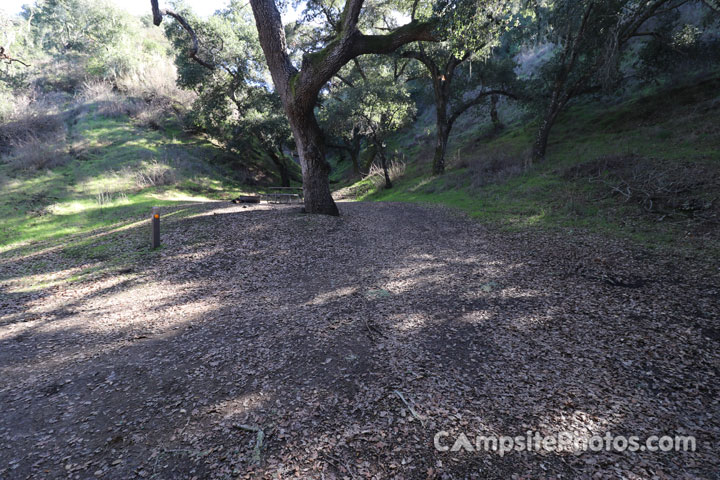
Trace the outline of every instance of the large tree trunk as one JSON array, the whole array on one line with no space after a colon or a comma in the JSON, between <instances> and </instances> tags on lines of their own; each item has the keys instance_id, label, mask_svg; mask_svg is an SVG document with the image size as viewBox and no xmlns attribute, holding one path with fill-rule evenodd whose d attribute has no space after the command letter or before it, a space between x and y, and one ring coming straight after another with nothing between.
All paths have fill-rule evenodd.
<instances>
[{"instance_id":1,"label":"large tree trunk","mask_svg":"<svg viewBox=\"0 0 720 480\"><path fill-rule=\"evenodd\" d=\"M385 184L384 189L392 189L393 185L390 178L388 169L387 160L383 146L378 147L381 160L381 165L383 169L385 180Z\"/></svg>"},{"instance_id":2,"label":"large tree trunk","mask_svg":"<svg viewBox=\"0 0 720 480\"><path fill-rule=\"evenodd\" d=\"M434 175L440 175L444 173L445 167L445 157L450 129L448 125L438 122L437 127L437 137L432 171Z\"/></svg>"},{"instance_id":3,"label":"large tree trunk","mask_svg":"<svg viewBox=\"0 0 720 480\"><path fill-rule=\"evenodd\" d=\"M557 101L553 101L549 106L544 117L541 121L533 146L531 157L531 161L535 163L543 161L545 158L550 133L558 114L562 107Z\"/></svg>"},{"instance_id":4,"label":"large tree trunk","mask_svg":"<svg viewBox=\"0 0 720 480\"><path fill-rule=\"evenodd\" d=\"M322 133L312 110L296 112L288 109L288 117L298 149L303 177L303 183L304 203L306 212L333 215L340 215L332 197L329 186L329 175L331 168L325 158L324 145Z\"/></svg>"},{"instance_id":5,"label":"large tree trunk","mask_svg":"<svg viewBox=\"0 0 720 480\"><path fill-rule=\"evenodd\" d=\"M490 100L490 105L491 107L490 111L490 115L493 126L495 132L502 130L504 126L500 120L497 108L498 99L498 95L491 95Z\"/></svg>"},{"instance_id":6,"label":"large tree trunk","mask_svg":"<svg viewBox=\"0 0 720 480\"><path fill-rule=\"evenodd\" d=\"M445 167L445 157L450 129L450 123L447 114L447 104L444 96L436 97L436 143L432 169L433 175L440 175L444 173Z\"/></svg>"},{"instance_id":7,"label":"large tree trunk","mask_svg":"<svg viewBox=\"0 0 720 480\"><path fill-rule=\"evenodd\" d=\"M550 131L552 126L552 122L550 118L543 119L536 135L536 138L533 146L531 159L533 163L541 162L545 158Z\"/></svg>"}]
</instances>

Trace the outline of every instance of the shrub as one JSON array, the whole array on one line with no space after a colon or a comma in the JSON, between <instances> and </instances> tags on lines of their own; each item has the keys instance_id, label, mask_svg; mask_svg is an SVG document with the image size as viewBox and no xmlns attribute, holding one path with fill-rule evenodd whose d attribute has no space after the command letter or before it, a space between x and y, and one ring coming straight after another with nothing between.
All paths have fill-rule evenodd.
<instances>
[{"instance_id":1,"label":"shrub","mask_svg":"<svg viewBox=\"0 0 720 480\"><path fill-rule=\"evenodd\" d=\"M137 107L134 103L129 101L123 96L117 93L111 83L103 81L87 81L83 83L79 97L84 103L94 103L97 107L97 113L102 116L109 118L113 118L127 115L131 115L136 111Z\"/></svg>"},{"instance_id":2,"label":"shrub","mask_svg":"<svg viewBox=\"0 0 720 480\"><path fill-rule=\"evenodd\" d=\"M65 150L64 142L54 142L31 135L30 136L18 142L14 142L11 154L3 157L4 162L8 164L13 168L19 170L38 170L46 168L51 168L65 164L69 158Z\"/></svg>"},{"instance_id":3,"label":"shrub","mask_svg":"<svg viewBox=\"0 0 720 480\"><path fill-rule=\"evenodd\" d=\"M366 177L368 178L377 189L385 187L385 177L382 167L374 163L371 167ZM388 174L392 183L404 175L406 168L406 163L394 159L389 162L388 169Z\"/></svg>"},{"instance_id":4,"label":"shrub","mask_svg":"<svg viewBox=\"0 0 720 480\"><path fill-rule=\"evenodd\" d=\"M142 104L138 104L138 108L133 113L133 117L138 125L148 128L156 129L160 129L164 118L172 112L172 108L169 101L163 97L153 99L149 102L143 102Z\"/></svg>"},{"instance_id":5,"label":"shrub","mask_svg":"<svg viewBox=\"0 0 720 480\"><path fill-rule=\"evenodd\" d=\"M173 168L168 163L155 159L150 162L144 164L139 168L130 172L136 187L141 189L156 186L172 185L177 183L177 177Z\"/></svg>"},{"instance_id":6,"label":"shrub","mask_svg":"<svg viewBox=\"0 0 720 480\"><path fill-rule=\"evenodd\" d=\"M180 89L176 83L177 75L177 71L175 66L169 58L162 56L155 56L151 61L141 64L135 69L123 75L119 76L116 80L117 88L121 91L133 96L144 98L150 98L167 97L187 100L188 106L192 101L192 93Z\"/></svg>"},{"instance_id":7,"label":"shrub","mask_svg":"<svg viewBox=\"0 0 720 480\"><path fill-rule=\"evenodd\" d=\"M127 202L127 196L124 192L114 193L106 189L99 192L96 196L96 202L101 208L105 206L109 205L116 201Z\"/></svg>"},{"instance_id":8,"label":"shrub","mask_svg":"<svg viewBox=\"0 0 720 480\"><path fill-rule=\"evenodd\" d=\"M518 175L524 171L526 160L529 156L528 154L520 154L509 152L505 150L495 149L467 161L468 169L472 188L478 188L491 183L499 183L513 176Z\"/></svg>"},{"instance_id":9,"label":"shrub","mask_svg":"<svg viewBox=\"0 0 720 480\"><path fill-rule=\"evenodd\" d=\"M61 112L69 97L61 93L45 95L38 95L34 92L14 96L12 100L3 103L3 117L4 123L0 124L0 154L9 154L14 147L21 145L27 141L36 142L40 140L55 144L63 142L65 138L66 128L64 117Z\"/></svg>"}]
</instances>

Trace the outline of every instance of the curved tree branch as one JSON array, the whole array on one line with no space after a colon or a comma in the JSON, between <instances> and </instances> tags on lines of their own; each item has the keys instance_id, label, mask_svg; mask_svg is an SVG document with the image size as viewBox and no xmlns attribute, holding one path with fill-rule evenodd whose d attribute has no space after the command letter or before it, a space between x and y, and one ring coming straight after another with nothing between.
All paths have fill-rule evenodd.
<instances>
[{"instance_id":1,"label":"curved tree branch","mask_svg":"<svg viewBox=\"0 0 720 480\"><path fill-rule=\"evenodd\" d=\"M199 49L199 42L196 33L183 16L171 10L167 9L161 10L158 5L158 0L151 0L151 3L153 15L153 23L157 26L161 25L163 15L168 15L174 18L190 36L192 41L192 46L187 55L196 62L209 70L214 70L215 66L212 64L203 60L197 56Z\"/></svg>"},{"instance_id":2,"label":"curved tree branch","mask_svg":"<svg viewBox=\"0 0 720 480\"><path fill-rule=\"evenodd\" d=\"M481 92L474 98L461 104L449 117L449 123L451 127L457 118L470 108L483 102L486 97L493 95L502 95L513 99L517 99L516 95L505 90L499 89L494 89Z\"/></svg>"},{"instance_id":3,"label":"curved tree branch","mask_svg":"<svg viewBox=\"0 0 720 480\"><path fill-rule=\"evenodd\" d=\"M16 58L14 58L5 53L5 47L0 46L0 61L4 61L8 64L13 64L11 63L15 62L19 63L26 67L30 67L30 65Z\"/></svg>"},{"instance_id":4,"label":"curved tree branch","mask_svg":"<svg viewBox=\"0 0 720 480\"><path fill-rule=\"evenodd\" d=\"M403 52L399 55L404 58L408 58L417 60L424 64L431 74L433 78L437 77L439 74L439 68L431 57L422 51L408 50Z\"/></svg>"}]
</instances>

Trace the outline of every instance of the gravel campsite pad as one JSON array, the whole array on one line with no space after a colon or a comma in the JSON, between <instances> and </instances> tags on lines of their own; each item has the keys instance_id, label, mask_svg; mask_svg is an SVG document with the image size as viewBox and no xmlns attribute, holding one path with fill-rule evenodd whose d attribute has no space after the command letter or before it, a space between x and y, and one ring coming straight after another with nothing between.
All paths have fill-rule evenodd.
<instances>
[{"instance_id":1,"label":"gravel campsite pad","mask_svg":"<svg viewBox=\"0 0 720 480\"><path fill-rule=\"evenodd\" d=\"M196 215L163 218L163 247L135 265L85 280L25 290L19 285L34 275L69 276L78 266L65 266L51 248L20 257L9 252L0 261L0 478L168 478L432 479L437 478L715 478L720 469L720 394L720 309L718 265L707 258L675 257L595 236L522 230L499 231L440 208L403 204L341 203L341 218L303 215L298 207L212 203L194 207ZM530 431L550 435L564 430L584 439L593 435L690 435L696 437L696 452L534 452L437 451L433 440L443 430L442 444L451 446L459 434L517 436ZM128 228L127 235L147 240L147 224Z\"/></svg>"}]
</instances>

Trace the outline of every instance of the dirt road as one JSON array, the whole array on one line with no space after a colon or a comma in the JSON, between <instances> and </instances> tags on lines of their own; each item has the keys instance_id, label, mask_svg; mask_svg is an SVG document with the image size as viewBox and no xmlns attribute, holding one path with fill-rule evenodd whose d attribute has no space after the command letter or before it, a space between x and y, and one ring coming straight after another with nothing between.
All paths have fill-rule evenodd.
<instances>
[{"instance_id":1,"label":"dirt road","mask_svg":"<svg viewBox=\"0 0 720 480\"><path fill-rule=\"evenodd\" d=\"M49 286L31 294L20 291L14 262L32 262L61 276L51 250L20 260L5 256L0 266L0 478L303 478L405 478L592 478L713 478L720 470L720 311L718 269L703 259L674 258L592 236L527 230L510 233L493 230L444 209L405 204L343 203L341 218L302 215L295 207L242 207L216 203L198 207L195 217L163 220L164 247L141 263L88 281ZM438 452L433 441L441 431L440 445L451 446L462 432L474 442L476 435L520 436L529 431L548 435L566 431L583 440L595 435L692 435L698 444L695 452L583 452Z\"/></svg>"}]
</instances>

